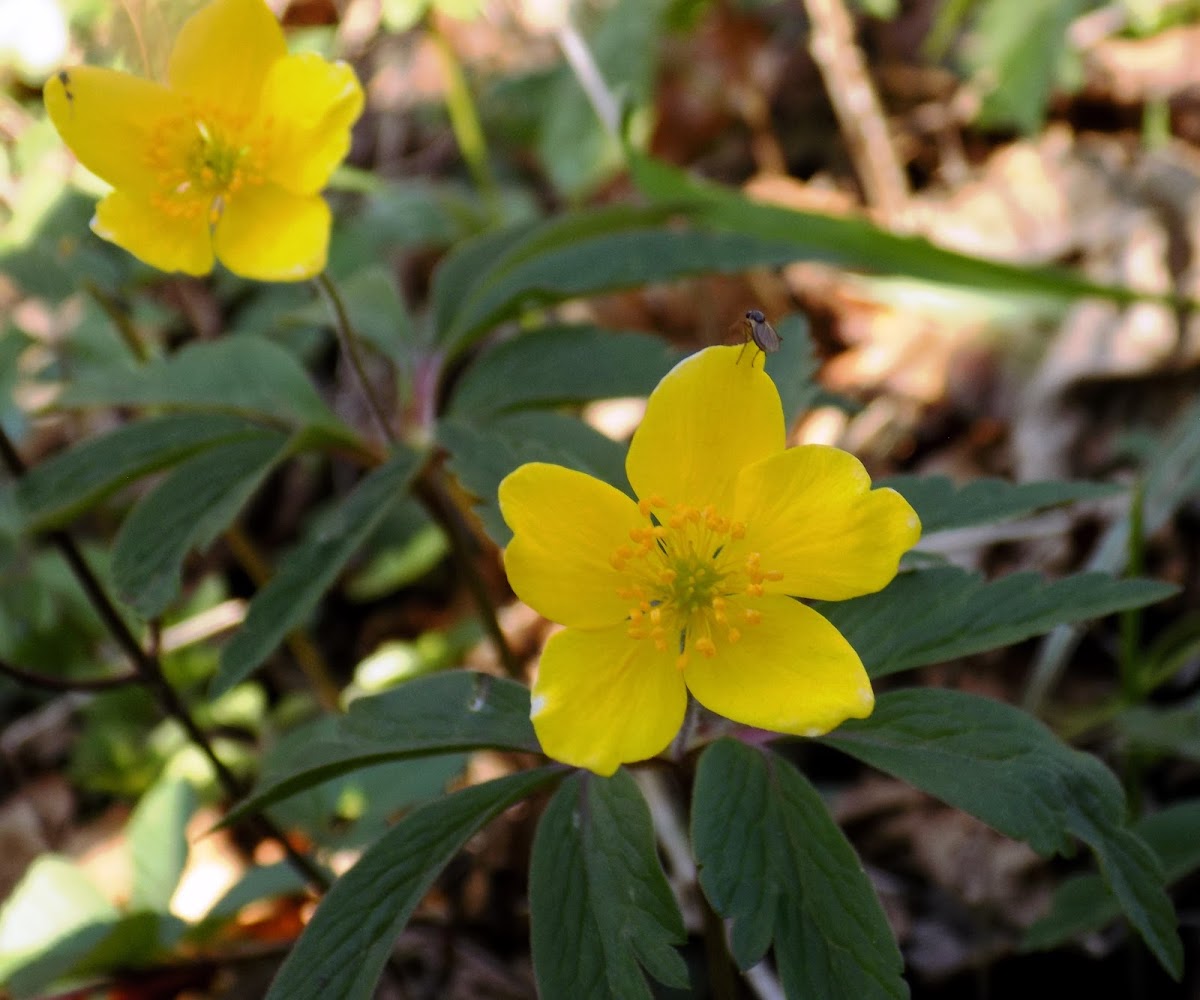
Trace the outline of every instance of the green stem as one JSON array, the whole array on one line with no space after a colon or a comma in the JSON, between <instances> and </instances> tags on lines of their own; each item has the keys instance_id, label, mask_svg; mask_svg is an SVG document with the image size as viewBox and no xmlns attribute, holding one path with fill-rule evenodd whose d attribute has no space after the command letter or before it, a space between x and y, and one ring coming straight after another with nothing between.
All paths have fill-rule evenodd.
<instances>
[{"instance_id":1,"label":"green stem","mask_svg":"<svg viewBox=\"0 0 1200 1000\"><path fill-rule=\"evenodd\" d=\"M1141 676L1142 617L1139 609L1131 609L1120 614L1120 649L1118 666L1122 693L1129 704L1136 704L1143 696L1143 680ZM1143 573L1145 564L1144 516L1144 487L1140 481L1135 484L1132 494L1129 519L1128 554L1126 571L1128 576L1139 576Z\"/></svg>"},{"instance_id":2,"label":"green stem","mask_svg":"<svg viewBox=\"0 0 1200 1000\"><path fill-rule=\"evenodd\" d=\"M437 26L433 18L428 18L426 24L428 34L441 61L447 84L445 103L457 144L476 185L495 214L498 207L498 186L492 173L486 139L460 62L448 40Z\"/></svg>"},{"instance_id":3,"label":"green stem","mask_svg":"<svg viewBox=\"0 0 1200 1000\"><path fill-rule=\"evenodd\" d=\"M495 608L477 564L478 544L464 514L456 504L447 487L444 473L431 462L422 470L413 486L414 494L431 516L445 531L456 561L462 571L483 625L495 648L499 661L510 676L520 677L521 664L509 646L498 621ZM394 445L399 440L374 396L358 358L357 344L358 338L350 322L339 292L326 274L322 273L316 281L331 308L338 339L356 374L360 389L388 442Z\"/></svg>"},{"instance_id":4,"label":"green stem","mask_svg":"<svg viewBox=\"0 0 1200 1000\"><path fill-rule=\"evenodd\" d=\"M219 784L232 800L245 795L241 782L220 758L208 738L168 680L157 657L146 651L135 636L70 534L62 529L48 532L47 537L60 554L118 646L130 661L140 680L157 702L164 714L176 721L209 762ZM330 877L309 858L299 852L290 844L282 830L265 816L259 815L250 820L261 835L280 844L292 866L316 888L322 891L330 886ZM6 432L0 426L0 458L15 479L26 475L27 467Z\"/></svg>"},{"instance_id":5,"label":"green stem","mask_svg":"<svg viewBox=\"0 0 1200 1000\"><path fill-rule=\"evenodd\" d=\"M334 320L334 328L341 351L350 365L359 390L385 440L390 444L396 444L398 439L387 416L385 409L373 391L365 370L358 345L358 338L351 324L343 299L326 272L322 272L313 280L329 307Z\"/></svg>"}]
</instances>

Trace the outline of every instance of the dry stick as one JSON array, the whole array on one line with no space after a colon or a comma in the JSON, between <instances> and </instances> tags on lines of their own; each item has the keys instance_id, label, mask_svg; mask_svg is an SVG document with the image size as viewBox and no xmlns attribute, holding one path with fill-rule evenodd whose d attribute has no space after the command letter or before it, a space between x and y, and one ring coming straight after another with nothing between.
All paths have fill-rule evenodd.
<instances>
[{"instance_id":1,"label":"dry stick","mask_svg":"<svg viewBox=\"0 0 1200 1000\"><path fill-rule=\"evenodd\" d=\"M853 22L842 0L803 0L811 25L810 52L819 69L868 203L878 212L883 222L892 225L901 222L906 211L909 195L907 180L896 156L879 101L855 38Z\"/></svg>"},{"instance_id":2,"label":"dry stick","mask_svg":"<svg viewBox=\"0 0 1200 1000\"><path fill-rule=\"evenodd\" d=\"M58 550L112 637L131 662L140 679L158 703L161 710L176 721L209 761L219 783L230 798L236 799L245 794L241 782L223 762L179 695L168 681L157 658L146 651L134 635L69 533L61 529L46 533L47 537ZM314 888L323 891L329 888L330 879L311 859L296 850L288 841L283 831L264 815L258 815L250 821L264 837L277 841L285 852L288 861ZM22 478L28 469L6 432L0 426L0 458L14 478Z\"/></svg>"},{"instance_id":3,"label":"dry stick","mask_svg":"<svg viewBox=\"0 0 1200 1000\"><path fill-rule=\"evenodd\" d=\"M476 564L477 539L445 485L444 475L435 463L428 463L418 475L413 487L414 495L446 533L454 557L464 574L465 580L485 629L506 672L513 677L521 676L521 664L511 649L500 626L485 583ZM394 445L399 441L367 379L357 347L358 338L351 324L339 292L326 274L322 273L315 280L332 313L339 343L349 361L360 391L388 443Z\"/></svg>"}]
</instances>

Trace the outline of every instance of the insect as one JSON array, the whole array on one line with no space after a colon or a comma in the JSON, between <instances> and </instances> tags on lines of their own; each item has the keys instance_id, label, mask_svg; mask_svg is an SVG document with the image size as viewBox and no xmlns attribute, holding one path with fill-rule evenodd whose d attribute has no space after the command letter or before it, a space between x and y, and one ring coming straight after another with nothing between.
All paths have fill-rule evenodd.
<instances>
[{"instance_id":1,"label":"insect","mask_svg":"<svg viewBox=\"0 0 1200 1000\"><path fill-rule=\"evenodd\" d=\"M779 335L767 320L763 312L757 309L749 309L744 316L744 331L745 342L742 349L738 356L739 363L746 347L752 342L761 353L765 354L774 353L780 349L782 341ZM752 356L751 365L753 366L756 357Z\"/></svg>"}]
</instances>

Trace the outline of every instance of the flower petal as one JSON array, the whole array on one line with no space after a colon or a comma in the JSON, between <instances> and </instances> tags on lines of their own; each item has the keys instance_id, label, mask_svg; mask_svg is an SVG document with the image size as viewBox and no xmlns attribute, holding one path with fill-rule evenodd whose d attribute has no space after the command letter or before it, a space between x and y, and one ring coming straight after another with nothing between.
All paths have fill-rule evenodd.
<instances>
[{"instance_id":1,"label":"flower petal","mask_svg":"<svg viewBox=\"0 0 1200 1000\"><path fill-rule=\"evenodd\" d=\"M766 591L827 600L840 600L875 592L887 585L896 574L899 559L920 537L920 522L913 508L896 492L887 488L871 490L869 475L856 457L839 449L819 444L794 447L743 470L738 479L734 516L747 525L743 544L751 551L761 552L763 569L783 573L782 580L765 582Z\"/></svg>"},{"instance_id":2,"label":"flower petal","mask_svg":"<svg viewBox=\"0 0 1200 1000\"><path fill-rule=\"evenodd\" d=\"M685 685L670 656L657 651L650 642L630 639L622 626L592 631L568 629L551 636L543 652L532 691L532 721L544 752L551 758L607 776L612 774L620 764L651 758L667 748L682 724L687 702Z\"/></svg>"},{"instance_id":3,"label":"flower petal","mask_svg":"<svg viewBox=\"0 0 1200 1000\"><path fill-rule=\"evenodd\" d=\"M269 128L272 142L267 176L278 185L299 194L315 194L325 186L331 173L345 157L350 147L350 127L362 112L364 98L362 89L351 67L343 62L331 63L314 53L304 53L277 60L266 77L259 112L264 128Z\"/></svg>"},{"instance_id":4,"label":"flower petal","mask_svg":"<svg viewBox=\"0 0 1200 1000\"><path fill-rule=\"evenodd\" d=\"M81 66L60 72L45 83L44 99L47 110L59 134L83 165L115 188L150 190L157 183L157 173L148 165L147 154L158 123L181 112L182 106L178 97L161 85L121 72L101 68Z\"/></svg>"},{"instance_id":5,"label":"flower petal","mask_svg":"<svg viewBox=\"0 0 1200 1000\"><path fill-rule=\"evenodd\" d=\"M207 213L199 210L190 218L168 216L146 200L119 189L103 198L97 206L91 227L97 235L120 246L149 265L165 272L179 271L191 275L204 275L212 270L214 259Z\"/></svg>"},{"instance_id":6,"label":"flower petal","mask_svg":"<svg viewBox=\"0 0 1200 1000\"><path fill-rule=\"evenodd\" d=\"M633 501L615 488L581 472L546 463L529 463L518 468L501 482L498 495L502 515L515 535L505 551L504 562L509 581L518 597L549 620L580 628L597 628L613 625L626 619L631 602L616 593L631 582L609 562L617 548L629 543L629 530L647 525Z\"/></svg>"},{"instance_id":7,"label":"flower petal","mask_svg":"<svg viewBox=\"0 0 1200 1000\"><path fill-rule=\"evenodd\" d=\"M287 54L283 32L274 15L262 0L214 0L186 20L178 35L169 60L168 77L172 89L220 108L231 115L253 116L264 81L273 63Z\"/></svg>"},{"instance_id":8,"label":"flower petal","mask_svg":"<svg viewBox=\"0 0 1200 1000\"><path fill-rule=\"evenodd\" d=\"M244 277L264 281L299 281L313 277L325 268L331 223L331 212L322 198L315 195L297 195L271 184L244 188L229 200L216 226L214 235L217 258L231 271Z\"/></svg>"},{"instance_id":9,"label":"flower petal","mask_svg":"<svg viewBox=\"0 0 1200 1000\"><path fill-rule=\"evenodd\" d=\"M875 704L870 682L857 654L835 627L811 608L784 596L767 596L752 603L762 615L760 623L745 628L737 644L718 643L717 655L710 659L692 654L683 676L693 695L707 708L734 721L777 732L816 737L850 718L866 718Z\"/></svg>"},{"instance_id":10,"label":"flower petal","mask_svg":"<svg viewBox=\"0 0 1200 1000\"><path fill-rule=\"evenodd\" d=\"M685 359L663 378L650 396L644 420L632 440L625 465L629 479L639 499L658 494L669 502L701 507L711 504L722 514L731 508L733 483L740 469L784 449L785 429L779 392L760 366L752 366L753 353L738 347L710 347Z\"/></svg>"}]
</instances>

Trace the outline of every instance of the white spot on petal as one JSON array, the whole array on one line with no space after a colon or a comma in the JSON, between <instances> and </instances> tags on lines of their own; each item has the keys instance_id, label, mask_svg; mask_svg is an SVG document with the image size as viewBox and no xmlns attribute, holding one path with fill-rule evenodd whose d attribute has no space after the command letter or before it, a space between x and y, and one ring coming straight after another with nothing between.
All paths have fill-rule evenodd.
<instances>
[{"instance_id":1,"label":"white spot on petal","mask_svg":"<svg viewBox=\"0 0 1200 1000\"><path fill-rule=\"evenodd\" d=\"M804 731L803 735L808 738L814 738L823 735L824 729L820 727L809 727Z\"/></svg>"},{"instance_id":2,"label":"white spot on petal","mask_svg":"<svg viewBox=\"0 0 1200 1000\"><path fill-rule=\"evenodd\" d=\"M546 708L546 698L542 695L534 695L531 699L531 709L530 718L535 718Z\"/></svg>"}]
</instances>

